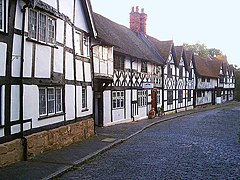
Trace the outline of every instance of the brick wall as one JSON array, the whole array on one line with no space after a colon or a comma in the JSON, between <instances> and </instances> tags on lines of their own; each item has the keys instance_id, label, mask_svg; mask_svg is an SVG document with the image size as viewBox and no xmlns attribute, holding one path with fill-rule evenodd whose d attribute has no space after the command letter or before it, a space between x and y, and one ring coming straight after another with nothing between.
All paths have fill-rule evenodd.
<instances>
[{"instance_id":1,"label":"brick wall","mask_svg":"<svg viewBox=\"0 0 240 180\"><path fill-rule=\"evenodd\" d=\"M78 122L57 128L46 131L39 132L25 137L27 141L27 151L28 158L31 158L46 151L60 149L74 143L76 143L88 138L94 135L94 119L89 119L79 122ZM23 147L21 138L13 141L6 143L0 145L0 167L6 166L15 162L23 160Z\"/></svg>"}]
</instances>

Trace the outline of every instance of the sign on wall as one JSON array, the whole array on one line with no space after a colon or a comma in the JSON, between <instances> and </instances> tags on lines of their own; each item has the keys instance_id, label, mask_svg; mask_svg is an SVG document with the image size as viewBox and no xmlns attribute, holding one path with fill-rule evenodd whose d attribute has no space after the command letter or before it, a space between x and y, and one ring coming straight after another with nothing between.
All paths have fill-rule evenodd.
<instances>
[{"instance_id":1,"label":"sign on wall","mask_svg":"<svg viewBox=\"0 0 240 180\"><path fill-rule=\"evenodd\" d=\"M142 88L147 89L153 89L154 85L154 83L144 82L146 83L142 83Z\"/></svg>"}]
</instances>

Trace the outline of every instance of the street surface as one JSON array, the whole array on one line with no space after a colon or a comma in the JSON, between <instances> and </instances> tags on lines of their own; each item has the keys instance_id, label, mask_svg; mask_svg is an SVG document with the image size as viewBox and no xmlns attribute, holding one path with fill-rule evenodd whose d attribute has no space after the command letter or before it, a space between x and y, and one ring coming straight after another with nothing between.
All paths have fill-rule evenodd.
<instances>
[{"instance_id":1,"label":"street surface","mask_svg":"<svg viewBox=\"0 0 240 180\"><path fill-rule=\"evenodd\" d=\"M240 107L229 106L210 111L199 113L161 123L150 128L135 136L129 140L98 156L92 160L62 175L59 179L137 179L240 179L240 139L237 137L240 132Z\"/></svg>"}]
</instances>

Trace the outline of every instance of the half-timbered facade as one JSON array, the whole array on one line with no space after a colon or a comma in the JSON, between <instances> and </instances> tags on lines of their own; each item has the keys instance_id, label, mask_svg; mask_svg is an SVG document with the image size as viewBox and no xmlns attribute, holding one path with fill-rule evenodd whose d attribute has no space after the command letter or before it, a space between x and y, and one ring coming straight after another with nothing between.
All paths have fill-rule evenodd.
<instances>
[{"instance_id":1,"label":"half-timbered facade","mask_svg":"<svg viewBox=\"0 0 240 180\"><path fill-rule=\"evenodd\" d=\"M91 10L91 6L89 1L71 0L67 1L55 0L50 1L46 0L31 1L25 0L1 0L0 7L0 100L1 117L0 115L0 143L10 142L17 143L11 140L19 140L20 144L25 144L24 150L24 157L31 156L50 149L56 149L80 140L93 134L94 125L92 117L93 111L93 99L90 50L91 37L96 36ZM35 142L44 142L40 144L31 144L33 137ZM0 166L11 162L0 162ZM23 156L19 155L17 160L21 159ZM61 132L58 128L62 128Z\"/></svg>"},{"instance_id":2,"label":"half-timbered facade","mask_svg":"<svg viewBox=\"0 0 240 180\"><path fill-rule=\"evenodd\" d=\"M156 109L161 106L161 90L160 92L161 84L161 63L158 58L143 41L136 32L128 28L118 24L94 12L94 17L98 33L98 37L102 40L102 45L106 44L114 46L112 51L106 51L106 56L109 56L111 60L109 62L111 71L107 74L106 67L102 80L103 83L109 85L100 89L96 87L96 95L95 102L100 102L94 104L98 107L95 108L95 121L97 125L104 126L121 122L125 122L147 117L149 110L152 108ZM98 64L99 58L94 59L94 76L97 77L99 73L95 68ZM156 88L152 90L144 87L147 83ZM99 45L96 45L94 52L96 52L93 56L98 53ZM101 102L97 98L102 99L102 105ZM102 115L99 111L100 108L102 111ZM112 77L112 82L110 85L111 79Z\"/></svg>"}]
</instances>

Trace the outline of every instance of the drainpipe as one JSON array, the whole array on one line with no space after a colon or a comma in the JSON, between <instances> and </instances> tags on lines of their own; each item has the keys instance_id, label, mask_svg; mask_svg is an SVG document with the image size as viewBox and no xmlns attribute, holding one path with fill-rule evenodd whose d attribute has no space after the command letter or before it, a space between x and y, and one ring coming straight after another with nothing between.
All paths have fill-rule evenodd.
<instances>
[{"instance_id":1,"label":"drainpipe","mask_svg":"<svg viewBox=\"0 0 240 180\"><path fill-rule=\"evenodd\" d=\"M27 5L24 5L22 9L22 14L23 18L22 19L22 28L21 45L21 54L20 71L20 114L21 130L21 138L23 142L23 158L25 162L27 159L27 140L24 136L23 123L24 125L23 114L23 82L23 72L24 54L24 47L25 49L24 36L25 18Z\"/></svg>"}]
</instances>

